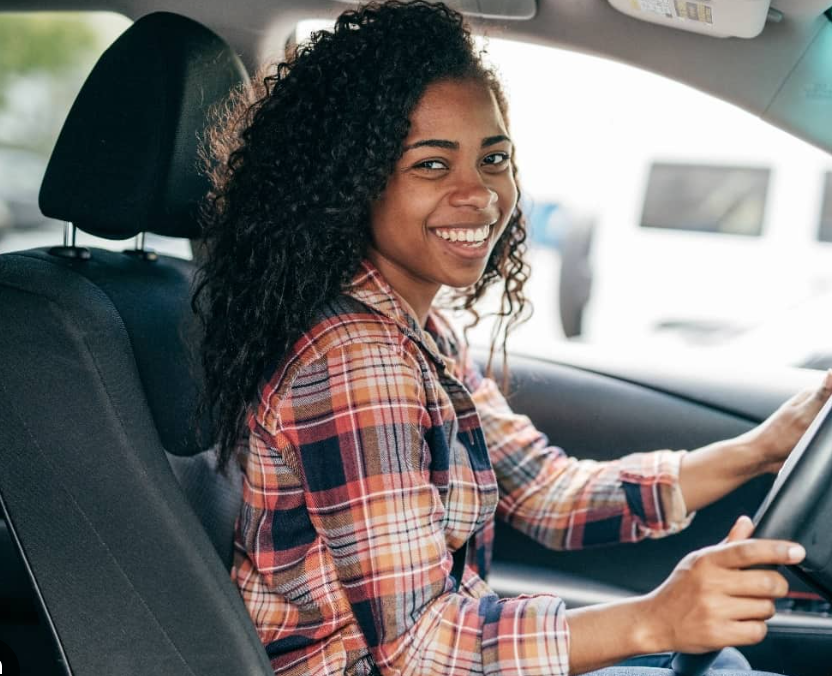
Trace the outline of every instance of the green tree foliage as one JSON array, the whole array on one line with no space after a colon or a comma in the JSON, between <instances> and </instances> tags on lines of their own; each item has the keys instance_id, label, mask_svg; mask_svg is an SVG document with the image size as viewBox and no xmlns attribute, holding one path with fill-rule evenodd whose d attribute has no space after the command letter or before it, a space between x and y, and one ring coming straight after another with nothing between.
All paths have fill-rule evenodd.
<instances>
[{"instance_id":1,"label":"green tree foliage","mask_svg":"<svg viewBox=\"0 0 832 676\"><path fill-rule=\"evenodd\" d=\"M0 84L9 78L44 71L57 74L76 67L90 60L99 51L99 37L96 31L83 16L46 13L32 14L0 14Z\"/></svg>"},{"instance_id":2,"label":"green tree foliage","mask_svg":"<svg viewBox=\"0 0 832 676\"><path fill-rule=\"evenodd\" d=\"M53 13L31 12L27 13L0 13L0 145L27 148L48 156L70 106L94 62L108 44L130 24L128 19L111 14L93 13Z\"/></svg>"}]
</instances>

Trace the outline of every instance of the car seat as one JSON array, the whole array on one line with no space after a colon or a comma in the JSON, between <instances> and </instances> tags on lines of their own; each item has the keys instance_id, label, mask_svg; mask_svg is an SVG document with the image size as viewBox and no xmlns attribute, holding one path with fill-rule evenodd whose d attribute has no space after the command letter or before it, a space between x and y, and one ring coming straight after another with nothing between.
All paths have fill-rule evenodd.
<instances>
[{"instance_id":1,"label":"car seat","mask_svg":"<svg viewBox=\"0 0 832 676\"><path fill-rule=\"evenodd\" d=\"M194 263L137 248L125 253L75 246L73 228L118 241L148 232L179 238L198 237L197 208L208 189L208 179L198 172L198 147L210 107L247 79L242 64L223 41L205 27L175 14L155 13L138 20L100 58L73 105L50 160L39 197L43 214L69 222L64 245L0 255L0 501L6 522L62 658L75 676L272 674L268 659L229 573L234 520L240 503L239 475L222 476L214 471L213 451L201 448L193 420L200 378L191 358L195 321L189 307Z\"/></svg>"}]
</instances>

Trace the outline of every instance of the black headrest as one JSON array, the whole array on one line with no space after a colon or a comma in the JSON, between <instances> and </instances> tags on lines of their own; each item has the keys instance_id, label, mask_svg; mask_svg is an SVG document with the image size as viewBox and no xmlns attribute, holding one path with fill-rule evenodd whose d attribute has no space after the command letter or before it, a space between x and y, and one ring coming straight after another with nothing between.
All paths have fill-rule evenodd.
<instances>
[{"instance_id":1,"label":"black headrest","mask_svg":"<svg viewBox=\"0 0 832 676\"><path fill-rule=\"evenodd\" d=\"M144 231L175 237L198 237L196 209L209 187L207 178L200 172L198 150L210 107L224 99L232 88L248 80L243 64L222 39L200 24L177 14L158 12L139 19L102 55L80 92L69 113L51 157L39 195L40 210L47 216L74 223L81 230L104 238L125 239Z\"/></svg>"}]
</instances>

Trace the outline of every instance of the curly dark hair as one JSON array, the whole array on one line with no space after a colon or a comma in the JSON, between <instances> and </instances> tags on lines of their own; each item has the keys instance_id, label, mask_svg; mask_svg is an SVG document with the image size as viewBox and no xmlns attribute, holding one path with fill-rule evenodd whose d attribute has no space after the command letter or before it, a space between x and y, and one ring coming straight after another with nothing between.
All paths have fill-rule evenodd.
<instances>
[{"instance_id":1,"label":"curly dark hair","mask_svg":"<svg viewBox=\"0 0 832 676\"><path fill-rule=\"evenodd\" d=\"M247 408L255 398L262 377L309 327L321 306L339 294L356 272L370 241L370 206L381 194L402 152L411 113L428 85L437 81L475 79L491 89L508 124L506 99L493 71L485 67L461 16L442 4L421 1L374 3L340 15L333 31L317 31L265 77L255 79L256 90L241 91L225 106L208 137L209 170L214 188L207 201L203 220L207 259L199 269L193 305L203 325L202 360L205 378L203 409L213 417L219 464L224 469L240 438ZM492 251L482 278L472 287L451 293L450 307L472 311L474 326L481 318L473 306L489 286L501 279L505 283L494 337L502 326L505 361L505 339L528 305L522 290L529 273L524 260L526 229L519 207Z\"/></svg>"}]
</instances>

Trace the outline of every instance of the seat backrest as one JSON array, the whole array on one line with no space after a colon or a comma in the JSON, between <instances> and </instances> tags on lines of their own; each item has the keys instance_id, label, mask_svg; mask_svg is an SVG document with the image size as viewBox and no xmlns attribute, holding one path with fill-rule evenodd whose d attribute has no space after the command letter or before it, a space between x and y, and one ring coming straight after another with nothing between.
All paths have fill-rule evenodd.
<instances>
[{"instance_id":1,"label":"seat backrest","mask_svg":"<svg viewBox=\"0 0 832 676\"><path fill-rule=\"evenodd\" d=\"M74 675L272 674L266 654L228 571L234 517L239 505L239 476L224 477L214 471L212 451L201 449L192 419L199 383L188 342L195 333L189 304L194 269L191 262L174 258L63 246L0 255L0 503L64 660ZM241 63L221 39L197 23L172 14L160 13L141 18L103 55L76 99L51 158L40 194L42 212L100 236L121 240L143 231L188 238L198 235L197 208L209 185L198 171L198 145L210 108L247 77Z\"/></svg>"}]
</instances>

